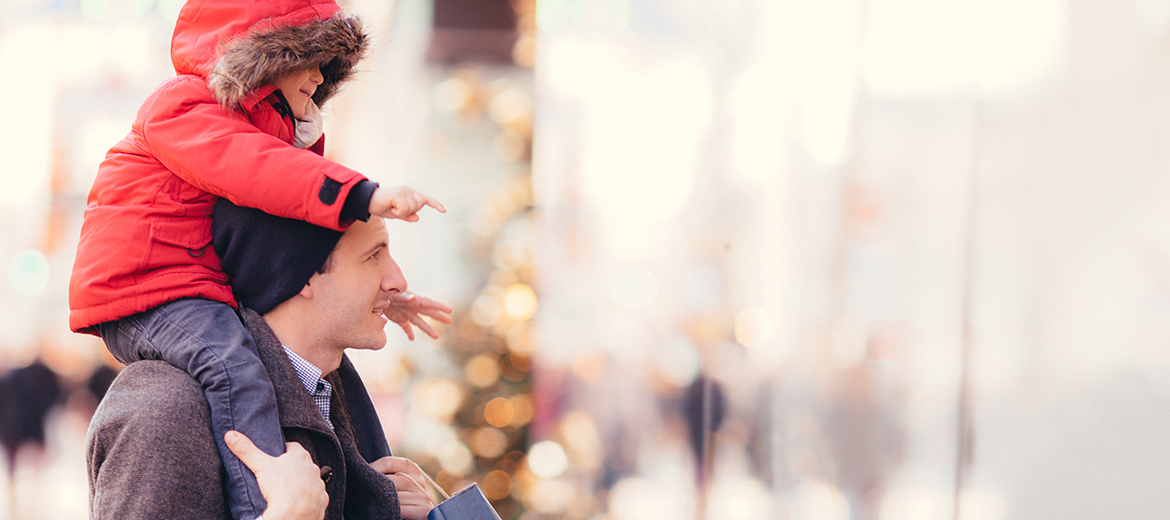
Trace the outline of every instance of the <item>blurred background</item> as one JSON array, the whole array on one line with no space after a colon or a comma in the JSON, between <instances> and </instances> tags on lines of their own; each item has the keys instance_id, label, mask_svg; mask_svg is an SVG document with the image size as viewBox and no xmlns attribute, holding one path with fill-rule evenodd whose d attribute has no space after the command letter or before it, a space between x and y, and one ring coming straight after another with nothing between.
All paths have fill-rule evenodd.
<instances>
[{"instance_id":1,"label":"blurred background","mask_svg":"<svg viewBox=\"0 0 1170 520\"><path fill-rule=\"evenodd\" d=\"M384 183L407 184L444 201L449 214L423 213L421 223L390 222L391 250L416 292L451 303L457 312L439 341L408 341L393 329L386 350L351 353L373 394L394 451L417 461L450 492L477 481L504 519L760 519L857 520L1170 518L1170 4L1168 0L352 0L340 3L363 16L376 42L357 79L325 108L331 157ZM0 364L0 519L67 519L87 517L84 439L89 417L118 369L98 339L68 331L67 283L89 186L104 152L126 133L140 102L173 72L167 51L180 0L0 0L0 98L5 106L0 136Z\"/></svg>"}]
</instances>

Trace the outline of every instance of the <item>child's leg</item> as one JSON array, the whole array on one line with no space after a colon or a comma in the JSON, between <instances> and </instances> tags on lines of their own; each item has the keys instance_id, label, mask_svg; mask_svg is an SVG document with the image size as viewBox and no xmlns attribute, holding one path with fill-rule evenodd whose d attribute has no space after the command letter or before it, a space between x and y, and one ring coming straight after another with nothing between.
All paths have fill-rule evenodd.
<instances>
[{"instance_id":1,"label":"child's leg","mask_svg":"<svg viewBox=\"0 0 1170 520\"><path fill-rule=\"evenodd\" d=\"M111 353L124 363L145 359L162 359L185 371L200 382L210 406L212 427L227 475L225 486L233 519L250 520L262 514L266 506L254 476L226 446L223 435L231 429L242 432L264 451L276 457L286 450L280 427L274 391L266 369L259 358L251 336L231 307L225 304L201 299L184 299L165 304L141 313L102 326L100 331Z\"/></svg>"}]
</instances>

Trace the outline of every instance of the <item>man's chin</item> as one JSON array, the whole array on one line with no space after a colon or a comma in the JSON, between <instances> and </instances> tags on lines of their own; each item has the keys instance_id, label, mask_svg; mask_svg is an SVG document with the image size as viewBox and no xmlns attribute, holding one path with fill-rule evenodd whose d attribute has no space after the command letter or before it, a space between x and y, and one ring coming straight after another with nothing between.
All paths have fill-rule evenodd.
<instances>
[{"instance_id":1,"label":"man's chin","mask_svg":"<svg viewBox=\"0 0 1170 520\"><path fill-rule=\"evenodd\" d=\"M376 351L385 348L388 342L388 337L384 329L380 329L378 333L372 334L361 350L372 350Z\"/></svg>"}]
</instances>

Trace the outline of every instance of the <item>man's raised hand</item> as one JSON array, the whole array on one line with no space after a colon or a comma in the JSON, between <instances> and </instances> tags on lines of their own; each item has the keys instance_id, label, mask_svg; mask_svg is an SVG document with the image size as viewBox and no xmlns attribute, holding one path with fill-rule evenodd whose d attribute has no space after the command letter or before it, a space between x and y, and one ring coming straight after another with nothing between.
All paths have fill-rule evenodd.
<instances>
[{"instance_id":1,"label":"man's raised hand","mask_svg":"<svg viewBox=\"0 0 1170 520\"><path fill-rule=\"evenodd\" d=\"M445 324L451 323L452 308L442 303L407 292L390 296L390 305L383 313L387 318L400 326L411 341L415 338L412 324L432 338L437 340L438 334L422 317L426 316Z\"/></svg>"}]
</instances>

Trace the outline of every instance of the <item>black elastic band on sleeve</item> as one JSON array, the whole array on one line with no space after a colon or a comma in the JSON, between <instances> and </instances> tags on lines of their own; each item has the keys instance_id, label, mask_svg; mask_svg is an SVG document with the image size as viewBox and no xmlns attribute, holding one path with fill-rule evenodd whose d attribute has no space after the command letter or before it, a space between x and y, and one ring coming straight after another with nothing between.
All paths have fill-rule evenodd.
<instances>
[{"instance_id":1,"label":"black elastic band on sleeve","mask_svg":"<svg viewBox=\"0 0 1170 520\"><path fill-rule=\"evenodd\" d=\"M369 204L375 189L379 187L379 183L366 180L361 180L349 191L339 216L341 221L355 220L368 221L370 217L369 210Z\"/></svg>"}]
</instances>

